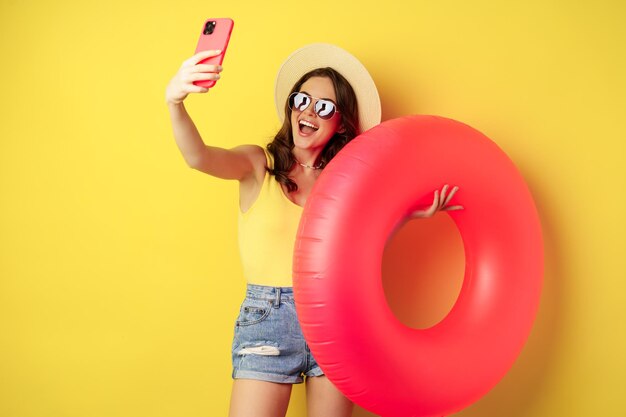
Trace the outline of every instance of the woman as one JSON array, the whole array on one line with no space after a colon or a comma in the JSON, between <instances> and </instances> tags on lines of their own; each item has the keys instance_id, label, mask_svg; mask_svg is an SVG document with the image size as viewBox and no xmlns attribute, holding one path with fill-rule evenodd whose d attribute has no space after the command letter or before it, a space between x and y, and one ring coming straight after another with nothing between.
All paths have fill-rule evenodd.
<instances>
[{"instance_id":1,"label":"woman","mask_svg":"<svg viewBox=\"0 0 626 417\"><path fill-rule=\"evenodd\" d=\"M240 187L239 242L244 272L248 283L246 296L236 322L232 353L234 379L229 416L285 416L293 383L306 383L308 417L351 416L352 404L325 376L313 357L302 335L295 310L291 277L291 263L296 232L304 204L316 180L325 166L345 144L361 132L380 122L380 103L375 85L366 70L352 55L332 45L314 44L297 51L283 64L276 83L276 102L280 118L284 118L282 128L266 149L256 145L242 145L229 150L205 145L182 103L189 93L206 93L208 89L194 86L194 80L219 80L220 66L197 64L203 59L216 55L215 51L201 52L185 61L166 89L166 96L176 141L188 165L193 168L219 178L239 180ZM440 199L437 191L432 208L414 215L426 218L445 206L456 190L447 195L445 186Z\"/></svg>"}]
</instances>

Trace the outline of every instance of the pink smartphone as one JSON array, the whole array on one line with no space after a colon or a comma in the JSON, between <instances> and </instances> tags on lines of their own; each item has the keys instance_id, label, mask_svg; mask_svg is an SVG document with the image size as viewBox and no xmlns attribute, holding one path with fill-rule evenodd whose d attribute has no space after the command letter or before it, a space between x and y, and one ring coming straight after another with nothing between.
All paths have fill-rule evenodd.
<instances>
[{"instance_id":1,"label":"pink smartphone","mask_svg":"<svg viewBox=\"0 0 626 417\"><path fill-rule=\"evenodd\" d=\"M200 35L195 53L207 50L222 50L221 54L217 56L208 58L199 62L201 64L221 65L227 48L234 23L232 19L226 18L217 18L215 19L208 19L204 24ZM216 80L203 80L201 81L195 81L194 84L206 88L212 88L215 84Z\"/></svg>"}]
</instances>

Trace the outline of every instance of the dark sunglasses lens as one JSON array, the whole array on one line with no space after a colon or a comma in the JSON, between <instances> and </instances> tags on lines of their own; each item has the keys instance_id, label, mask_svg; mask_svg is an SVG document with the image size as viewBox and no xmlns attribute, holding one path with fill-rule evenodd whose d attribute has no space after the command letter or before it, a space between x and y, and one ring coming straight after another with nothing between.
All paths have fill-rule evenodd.
<instances>
[{"instance_id":1,"label":"dark sunglasses lens","mask_svg":"<svg viewBox=\"0 0 626 417\"><path fill-rule=\"evenodd\" d=\"M304 111L308 107L312 99L307 95L303 93L294 93L290 96L289 105L292 110Z\"/></svg>"},{"instance_id":2,"label":"dark sunglasses lens","mask_svg":"<svg viewBox=\"0 0 626 417\"><path fill-rule=\"evenodd\" d=\"M335 106L333 102L326 100L318 100L315 105L315 113L321 118L326 120L332 118L335 112Z\"/></svg>"}]
</instances>

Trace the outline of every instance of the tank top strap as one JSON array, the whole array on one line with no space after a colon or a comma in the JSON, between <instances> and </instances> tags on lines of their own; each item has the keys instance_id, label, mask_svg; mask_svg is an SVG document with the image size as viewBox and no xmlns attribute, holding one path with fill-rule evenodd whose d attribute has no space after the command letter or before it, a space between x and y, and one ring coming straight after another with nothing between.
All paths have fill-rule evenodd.
<instances>
[{"instance_id":1,"label":"tank top strap","mask_svg":"<svg viewBox=\"0 0 626 417\"><path fill-rule=\"evenodd\" d=\"M272 155L270 151L265 148L263 148L264 152L265 152L267 165L270 169L273 169L274 165L274 160Z\"/></svg>"}]
</instances>

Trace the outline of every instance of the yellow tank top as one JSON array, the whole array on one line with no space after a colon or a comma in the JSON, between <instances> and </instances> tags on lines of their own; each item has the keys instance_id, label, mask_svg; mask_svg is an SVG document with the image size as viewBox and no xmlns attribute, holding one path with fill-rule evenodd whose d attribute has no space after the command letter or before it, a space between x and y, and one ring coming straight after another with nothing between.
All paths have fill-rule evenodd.
<instances>
[{"instance_id":1,"label":"yellow tank top","mask_svg":"<svg viewBox=\"0 0 626 417\"><path fill-rule=\"evenodd\" d=\"M243 214L239 208L238 231L239 249L242 262L244 276L249 284L283 287L292 287L292 261L296 235L303 208L287 198L282 189L280 184L270 173L266 171L263 184L258 197L251 207ZM269 168L273 168L273 159L271 153L264 149Z\"/></svg>"}]
</instances>

